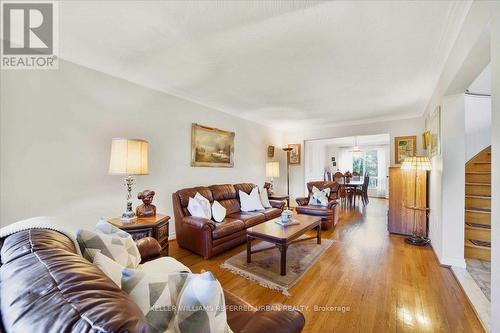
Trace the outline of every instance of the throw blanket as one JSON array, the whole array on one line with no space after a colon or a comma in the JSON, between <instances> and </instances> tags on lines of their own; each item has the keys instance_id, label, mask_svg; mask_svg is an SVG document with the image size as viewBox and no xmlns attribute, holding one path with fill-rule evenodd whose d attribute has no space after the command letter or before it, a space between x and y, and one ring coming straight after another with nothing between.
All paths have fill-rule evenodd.
<instances>
[{"instance_id":1,"label":"throw blanket","mask_svg":"<svg viewBox=\"0 0 500 333\"><path fill-rule=\"evenodd\" d=\"M9 225L0 229L0 238L3 238L21 231L33 229L48 229L57 231L62 233L72 240L74 244L78 254L81 256L80 248L77 241L76 236L76 229L71 227L66 223L53 217L41 216L19 221Z\"/></svg>"}]
</instances>

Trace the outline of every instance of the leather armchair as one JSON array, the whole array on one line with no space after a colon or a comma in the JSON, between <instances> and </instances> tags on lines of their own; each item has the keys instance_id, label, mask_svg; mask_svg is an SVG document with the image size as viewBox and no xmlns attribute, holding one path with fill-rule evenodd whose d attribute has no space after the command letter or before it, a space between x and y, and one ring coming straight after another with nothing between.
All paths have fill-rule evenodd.
<instances>
[{"instance_id":1,"label":"leather armchair","mask_svg":"<svg viewBox=\"0 0 500 333\"><path fill-rule=\"evenodd\" d=\"M303 214L316 216L320 216L322 219L322 224L321 226L323 230L327 230L333 227L338 223L339 209L338 196L339 184L335 182L321 181L316 181L307 183L309 195L308 197L302 197L296 198L297 205L298 205L296 209L299 214ZM330 195L328 204L326 207L322 206L309 205L309 200L312 193L312 188L315 187L321 190L326 188L330 188Z\"/></svg>"}]
</instances>

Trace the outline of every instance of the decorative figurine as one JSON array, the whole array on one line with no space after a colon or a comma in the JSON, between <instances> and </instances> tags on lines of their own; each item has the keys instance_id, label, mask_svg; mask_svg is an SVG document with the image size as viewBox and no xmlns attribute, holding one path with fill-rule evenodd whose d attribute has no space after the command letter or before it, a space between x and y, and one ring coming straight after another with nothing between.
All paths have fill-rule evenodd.
<instances>
[{"instance_id":1,"label":"decorative figurine","mask_svg":"<svg viewBox=\"0 0 500 333\"><path fill-rule=\"evenodd\" d=\"M147 217L152 217L156 216L156 206L152 205L153 198L155 194L155 192L151 190L145 190L143 191L138 193L138 199L142 200L143 204L137 207L136 210L136 214L138 218Z\"/></svg>"},{"instance_id":2,"label":"decorative figurine","mask_svg":"<svg viewBox=\"0 0 500 333\"><path fill-rule=\"evenodd\" d=\"M272 195L273 193L273 188L272 183L268 182L265 182L264 186L262 187L267 190L268 196Z\"/></svg>"}]
</instances>

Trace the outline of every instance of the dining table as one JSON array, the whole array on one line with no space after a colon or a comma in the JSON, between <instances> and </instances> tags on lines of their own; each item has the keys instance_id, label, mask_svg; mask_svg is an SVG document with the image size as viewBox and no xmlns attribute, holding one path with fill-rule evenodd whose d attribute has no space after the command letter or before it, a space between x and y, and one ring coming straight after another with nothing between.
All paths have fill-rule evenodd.
<instances>
[{"instance_id":1,"label":"dining table","mask_svg":"<svg viewBox=\"0 0 500 333\"><path fill-rule=\"evenodd\" d=\"M351 178L350 181L346 182L344 177L339 179L336 179L337 184L338 183L345 188L349 188L354 190L355 193L357 190L358 189L362 189L362 188L364 181L363 179L355 179L355 180ZM354 207L356 204L356 195L355 194L353 199L354 201Z\"/></svg>"}]
</instances>

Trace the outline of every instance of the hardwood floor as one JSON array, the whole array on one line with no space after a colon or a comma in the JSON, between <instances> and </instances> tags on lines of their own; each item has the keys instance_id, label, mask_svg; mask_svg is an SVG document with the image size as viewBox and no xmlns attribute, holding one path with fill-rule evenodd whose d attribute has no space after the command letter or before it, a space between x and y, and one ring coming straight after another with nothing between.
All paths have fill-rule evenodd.
<instances>
[{"instance_id":1,"label":"hardwood floor","mask_svg":"<svg viewBox=\"0 0 500 333\"><path fill-rule=\"evenodd\" d=\"M292 296L287 298L279 292L262 287L219 267L224 260L245 249L245 244L208 261L179 247L175 241L171 242L171 255L190 267L195 273L203 269L213 271L224 288L229 290L255 306L278 302L300 307L306 318L305 332L484 332L482 327L466 297L449 269L440 266L430 247L420 248L405 244L403 237L388 234L386 225L387 201L382 199L370 199L369 206L355 210L342 210L339 223L335 229L323 232L323 239L332 239L336 242L290 291ZM344 307L344 311L327 310L323 307Z\"/></svg>"}]
</instances>

